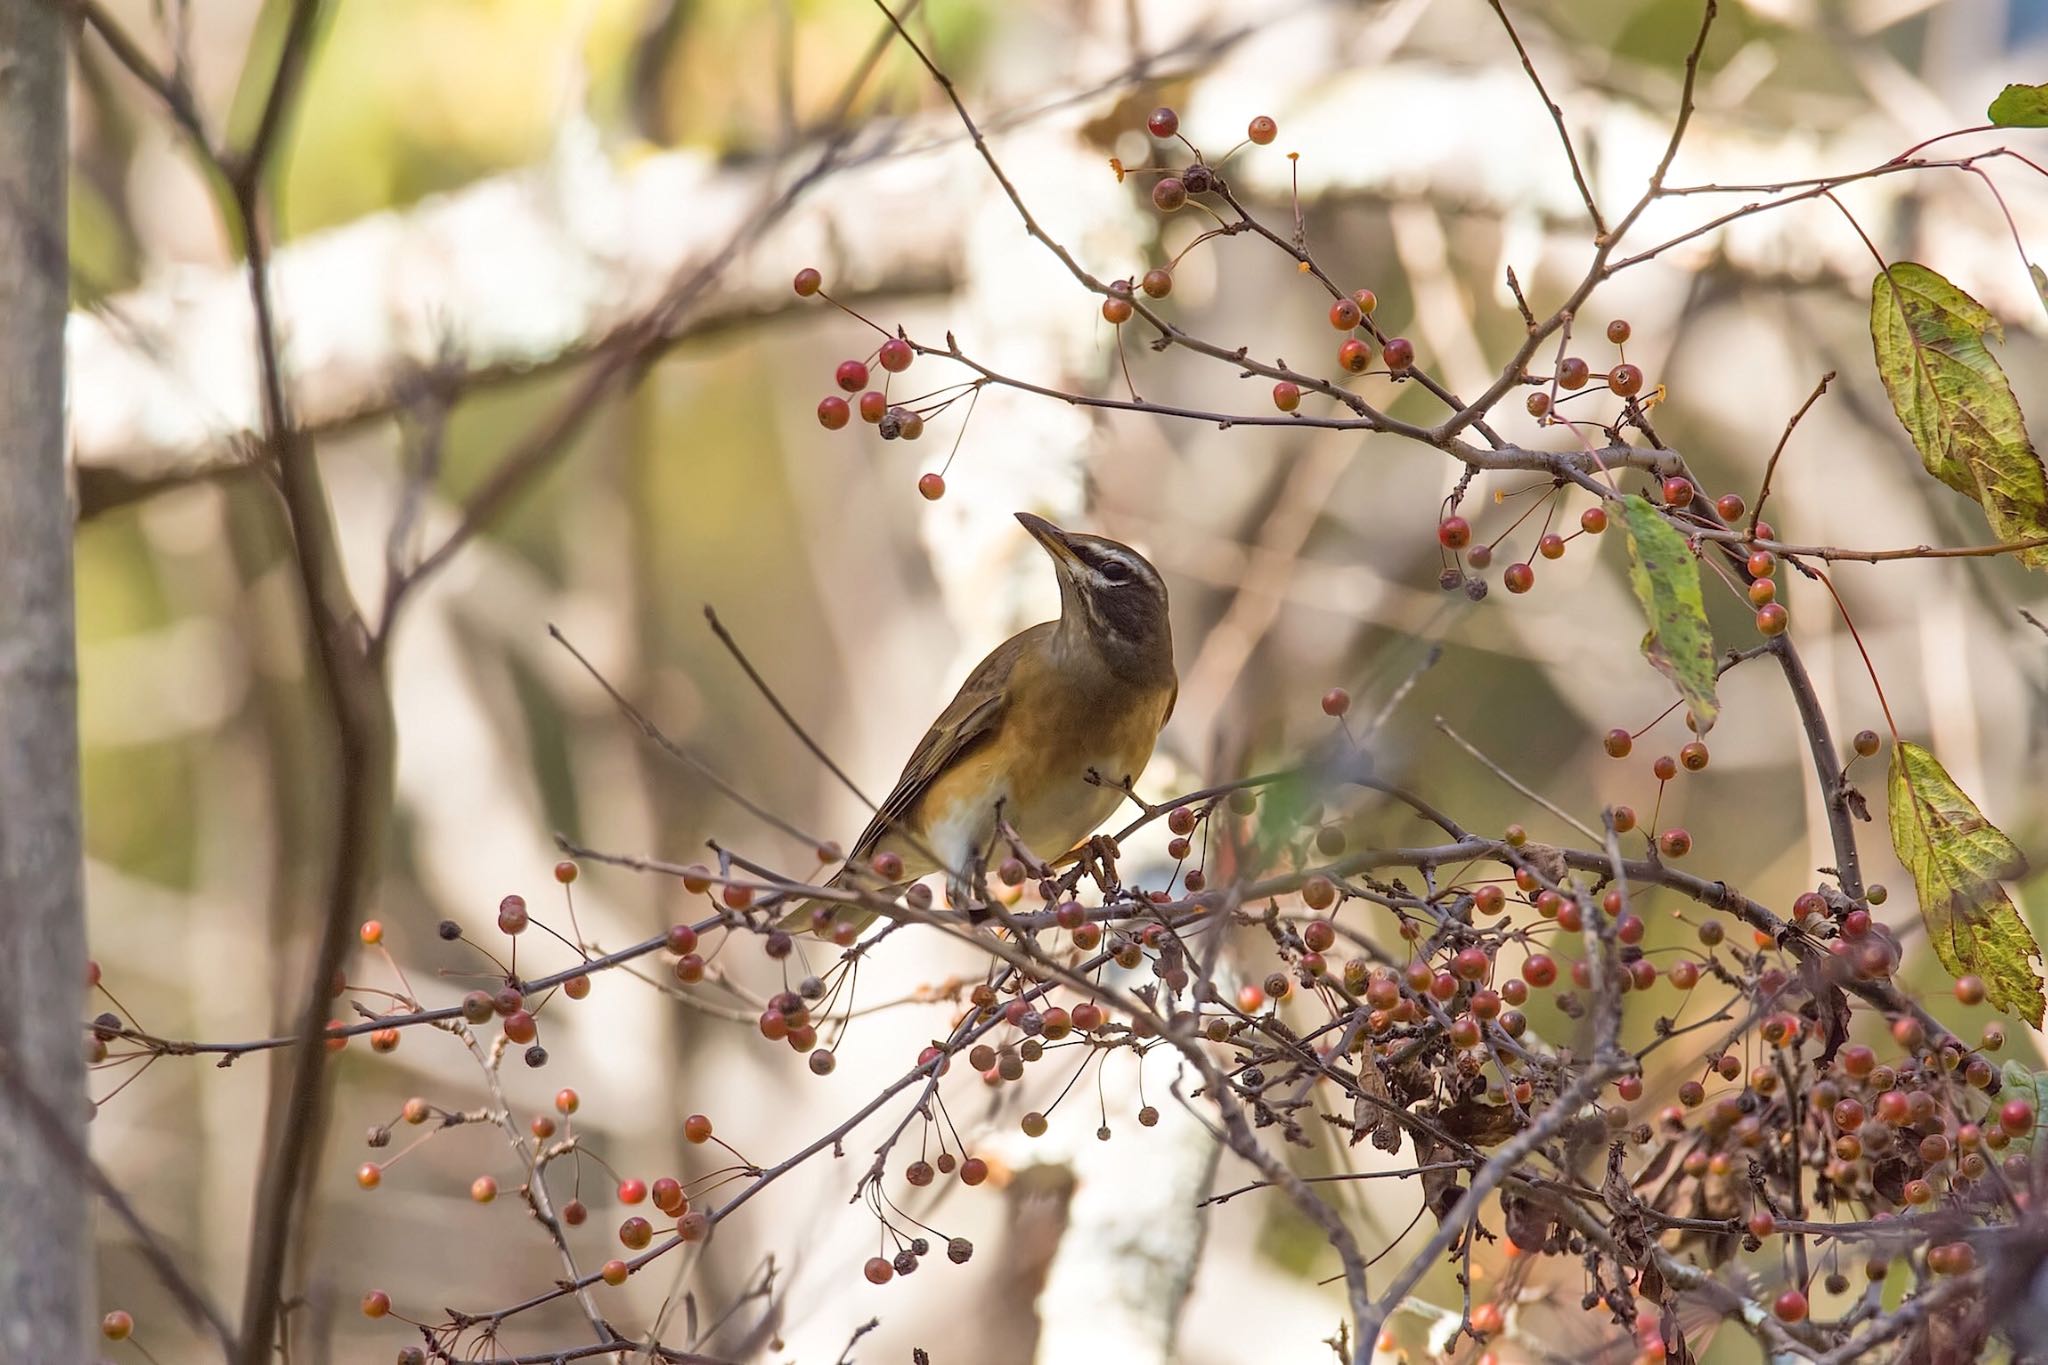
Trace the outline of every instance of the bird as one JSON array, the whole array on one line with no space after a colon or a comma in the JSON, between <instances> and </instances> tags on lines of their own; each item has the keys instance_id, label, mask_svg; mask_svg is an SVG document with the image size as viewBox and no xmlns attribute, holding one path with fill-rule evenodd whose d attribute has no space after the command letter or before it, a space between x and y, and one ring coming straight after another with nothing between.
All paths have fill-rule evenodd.
<instances>
[{"instance_id":1,"label":"bird","mask_svg":"<svg viewBox=\"0 0 2048 1365\"><path fill-rule=\"evenodd\" d=\"M1052 560L1061 594L1061 616L1027 628L998 646L977 665L915 749L828 887L877 890L892 896L926 874L944 870L955 894L974 868L997 852L998 814L1036 858L1058 860L1091 835L1125 797L1121 788L1143 770L1178 698L1166 585L1156 568L1139 552L1112 539L1064 530L1040 516L1020 511L1015 517ZM827 900L801 902L782 922L787 929L808 926L824 937L856 934L876 912Z\"/></svg>"}]
</instances>

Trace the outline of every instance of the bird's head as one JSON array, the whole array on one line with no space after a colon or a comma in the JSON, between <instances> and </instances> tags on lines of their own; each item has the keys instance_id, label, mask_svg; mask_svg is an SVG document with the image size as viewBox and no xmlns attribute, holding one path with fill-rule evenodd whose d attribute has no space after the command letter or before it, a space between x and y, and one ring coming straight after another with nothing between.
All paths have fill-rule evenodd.
<instances>
[{"instance_id":1,"label":"bird's head","mask_svg":"<svg viewBox=\"0 0 2048 1365\"><path fill-rule=\"evenodd\" d=\"M1172 671L1167 589L1157 570L1136 550L1107 538L1065 531L1035 514L1020 512L1015 515L1053 560L1061 589L1063 631L1074 632L1097 649L1118 672Z\"/></svg>"}]
</instances>

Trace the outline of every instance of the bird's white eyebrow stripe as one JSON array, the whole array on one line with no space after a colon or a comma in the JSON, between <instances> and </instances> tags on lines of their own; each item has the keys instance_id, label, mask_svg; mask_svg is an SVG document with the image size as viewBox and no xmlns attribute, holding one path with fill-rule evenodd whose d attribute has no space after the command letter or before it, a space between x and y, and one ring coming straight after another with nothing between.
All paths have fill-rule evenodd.
<instances>
[{"instance_id":1,"label":"bird's white eyebrow stripe","mask_svg":"<svg viewBox=\"0 0 2048 1365\"><path fill-rule=\"evenodd\" d=\"M1090 568L1099 571L1101 561L1112 560L1124 566L1133 576L1157 583L1157 575L1143 559L1135 553L1103 545L1086 545L1081 547L1084 557L1090 560Z\"/></svg>"}]
</instances>

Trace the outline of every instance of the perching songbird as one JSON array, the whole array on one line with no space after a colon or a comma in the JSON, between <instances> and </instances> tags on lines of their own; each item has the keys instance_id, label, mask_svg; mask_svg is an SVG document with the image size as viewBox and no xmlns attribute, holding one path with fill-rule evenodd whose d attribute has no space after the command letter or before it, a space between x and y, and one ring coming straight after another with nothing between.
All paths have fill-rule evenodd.
<instances>
[{"instance_id":1,"label":"perching songbird","mask_svg":"<svg viewBox=\"0 0 2048 1365\"><path fill-rule=\"evenodd\" d=\"M1052 558L1061 590L1062 616L1019 632L984 658L915 749L898 780L848 854L853 868L868 868L885 851L901 859L903 870L893 890L935 870L963 877L981 860L1000 861L1010 850L997 842L997 811L1035 857L1055 861L1091 835L1125 797L1117 785L1141 773L1178 697L1165 586L1156 569L1135 550L1106 538L1066 532L1039 516L1018 512L1018 519ZM831 932L827 901L802 903L783 923ZM874 876L853 878L842 868L829 885L878 887ZM835 920L863 927L875 915L848 907Z\"/></svg>"}]
</instances>

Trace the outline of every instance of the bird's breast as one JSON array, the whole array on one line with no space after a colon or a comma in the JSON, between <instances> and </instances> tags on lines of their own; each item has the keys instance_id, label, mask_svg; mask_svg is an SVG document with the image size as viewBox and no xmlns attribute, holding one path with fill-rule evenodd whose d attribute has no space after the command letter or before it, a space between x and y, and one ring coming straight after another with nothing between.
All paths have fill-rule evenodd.
<instances>
[{"instance_id":1,"label":"bird's breast","mask_svg":"<svg viewBox=\"0 0 2048 1365\"><path fill-rule=\"evenodd\" d=\"M1003 815L1034 854L1049 860L1065 853L1102 824L1124 798L1116 784L1141 774L1150 758L1171 697L1170 691L1146 688L1059 685L1048 679L1027 679L1013 697L997 733L934 783L920 813L932 844L945 856L968 859L988 849L995 832L995 805L1002 801ZM1091 771L1099 775L1102 785L1089 781Z\"/></svg>"}]
</instances>

